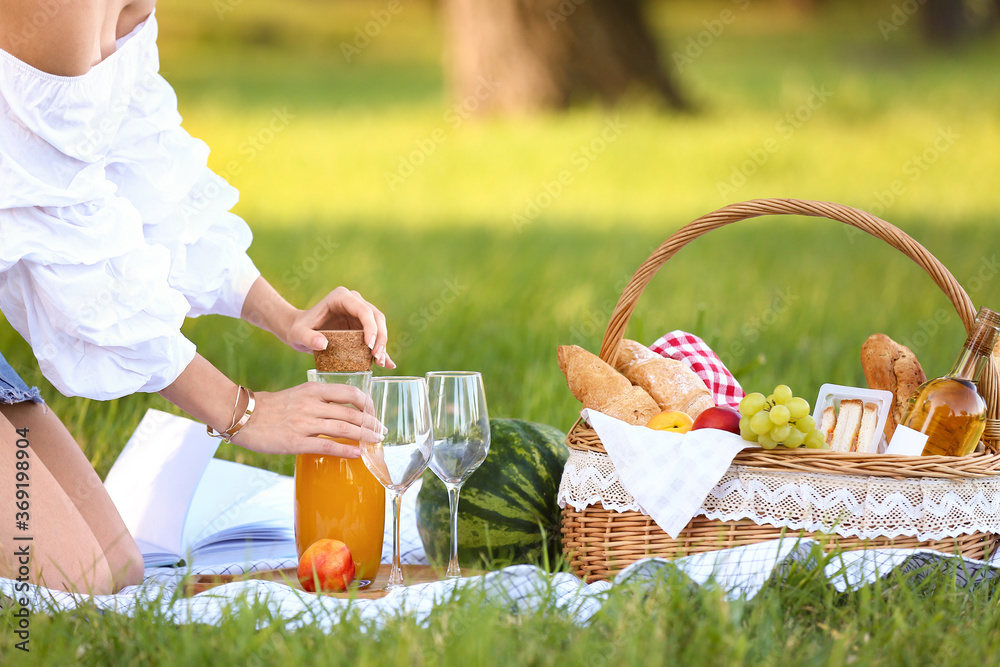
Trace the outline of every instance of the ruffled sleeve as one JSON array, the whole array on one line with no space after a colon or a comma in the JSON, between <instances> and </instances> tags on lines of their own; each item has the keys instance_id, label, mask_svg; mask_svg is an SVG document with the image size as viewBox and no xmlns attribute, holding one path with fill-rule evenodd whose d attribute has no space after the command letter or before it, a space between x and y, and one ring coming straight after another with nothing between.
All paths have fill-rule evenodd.
<instances>
[{"instance_id":1,"label":"ruffled sleeve","mask_svg":"<svg viewBox=\"0 0 1000 667\"><path fill-rule=\"evenodd\" d=\"M239 199L237 190L206 167L209 150L205 143L190 136L182 127L174 91L158 73L158 61L154 50L131 100L121 128L108 156L107 175L118 187L119 193L137 207L144 225L144 236L148 242L167 248L170 256L170 284L184 295L189 305L188 315L217 314L239 317L246 294L260 273L246 253L252 239L251 230L241 218L229 212Z\"/></svg>"},{"instance_id":2,"label":"ruffled sleeve","mask_svg":"<svg viewBox=\"0 0 1000 667\"><path fill-rule=\"evenodd\" d=\"M0 50L0 309L14 328L30 343L44 374L61 393L108 400L139 391L156 392L173 382L194 357L196 347L179 332L185 316L212 312L238 316L248 289L259 274L245 252L252 238L244 222L227 211L236 201L235 191L206 168L207 148L182 131L173 93L157 73L155 21L151 18L124 41L119 50L79 78L43 74Z\"/></svg>"}]
</instances>

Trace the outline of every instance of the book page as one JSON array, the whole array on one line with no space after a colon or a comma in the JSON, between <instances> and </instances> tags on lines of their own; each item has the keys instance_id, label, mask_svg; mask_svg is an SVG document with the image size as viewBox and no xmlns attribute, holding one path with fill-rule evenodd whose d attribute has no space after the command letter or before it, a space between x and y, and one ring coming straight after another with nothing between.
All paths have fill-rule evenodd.
<instances>
[{"instance_id":1,"label":"book page","mask_svg":"<svg viewBox=\"0 0 1000 667\"><path fill-rule=\"evenodd\" d=\"M149 409L107 475L104 485L132 536L140 545L147 566L177 563L184 551L182 540L188 510L203 472L219 446L220 441L207 435L203 424L158 410Z\"/></svg>"},{"instance_id":2,"label":"book page","mask_svg":"<svg viewBox=\"0 0 1000 667\"><path fill-rule=\"evenodd\" d=\"M229 461L213 459L208 464L200 485L195 493L185 528L183 547L195 551L196 562L200 553L212 549L213 544L221 542L237 542L241 545L248 540L261 543L285 542L291 544L292 558L296 555L294 551L294 489L293 478L255 467Z\"/></svg>"}]
</instances>

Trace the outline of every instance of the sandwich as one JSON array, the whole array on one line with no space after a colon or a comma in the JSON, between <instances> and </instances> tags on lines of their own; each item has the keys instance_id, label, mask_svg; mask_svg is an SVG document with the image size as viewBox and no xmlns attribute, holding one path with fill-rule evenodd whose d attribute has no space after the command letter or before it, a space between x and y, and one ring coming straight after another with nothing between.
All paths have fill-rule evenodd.
<instances>
[{"instance_id":1,"label":"sandwich","mask_svg":"<svg viewBox=\"0 0 1000 667\"><path fill-rule=\"evenodd\" d=\"M859 399L841 399L839 413L835 414L832 406L825 408L823 415L822 428L832 451L851 453L877 453L880 438L877 432L878 408L876 403L863 401Z\"/></svg>"}]
</instances>

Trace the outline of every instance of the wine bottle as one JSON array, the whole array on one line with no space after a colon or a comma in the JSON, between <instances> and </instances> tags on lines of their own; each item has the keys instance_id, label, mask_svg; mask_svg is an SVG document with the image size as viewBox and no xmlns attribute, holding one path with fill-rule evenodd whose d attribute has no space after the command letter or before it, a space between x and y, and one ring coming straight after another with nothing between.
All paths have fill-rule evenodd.
<instances>
[{"instance_id":1,"label":"wine bottle","mask_svg":"<svg viewBox=\"0 0 1000 667\"><path fill-rule=\"evenodd\" d=\"M900 423L928 436L922 455L966 456L975 449L984 431L987 407L975 384L985 368L1000 334L1000 313L982 307L977 314L975 325L950 373L930 380L921 385L909 400L907 409Z\"/></svg>"}]
</instances>

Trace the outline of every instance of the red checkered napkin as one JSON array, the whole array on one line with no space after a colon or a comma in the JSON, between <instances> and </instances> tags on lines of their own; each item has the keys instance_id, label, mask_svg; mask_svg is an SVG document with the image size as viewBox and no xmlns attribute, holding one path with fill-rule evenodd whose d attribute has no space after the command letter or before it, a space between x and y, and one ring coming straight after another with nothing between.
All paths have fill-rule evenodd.
<instances>
[{"instance_id":1,"label":"red checkered napkin","mask_svg":"<svg viewBox=\"0 0 1000 667\"><path fill-rule=\"evenodd\" d=\"M744 397L745 392L714 351L698 336L676 329L660 338L649 347L662 356L680 361L686 364L704 381L717 405L726 405L737 410L740 400Z\"/></svg>"}]
</instances>

